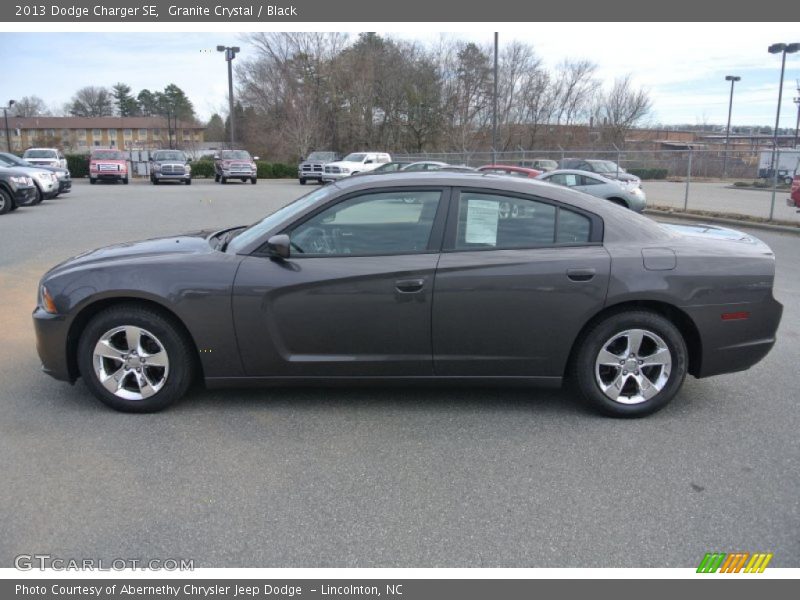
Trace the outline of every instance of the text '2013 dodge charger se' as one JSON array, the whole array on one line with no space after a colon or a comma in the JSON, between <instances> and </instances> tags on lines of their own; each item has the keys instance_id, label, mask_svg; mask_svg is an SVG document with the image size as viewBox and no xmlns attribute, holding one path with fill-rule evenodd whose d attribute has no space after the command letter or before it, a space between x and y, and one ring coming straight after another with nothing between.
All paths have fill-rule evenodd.
<instances>
[{"instance_id":1,"label":"text '2013 dodge charger se'","mask_svg":"<svg viewBox=\"0 0 800 600\"><path fill-rule=\"evenodd\" d=\"M81 376L95 395L114 409L149 412L166 407L184 394L195 376L214 387L297 384L443 382L559 384L569 378L594 407L615 416L641 416L662 408L677 393L687 373L699 378L747 369L762 359L773 346L783 307L773 298L774 254L764 243L744 233L706 226L665 226L600 199L542 183L479 174L429 173L355 177L314 191L250 226L112 246L79 255L53 268L42 279L34 317L38 350L46 373L71 383Z\"/></svg>"}]
</instances>

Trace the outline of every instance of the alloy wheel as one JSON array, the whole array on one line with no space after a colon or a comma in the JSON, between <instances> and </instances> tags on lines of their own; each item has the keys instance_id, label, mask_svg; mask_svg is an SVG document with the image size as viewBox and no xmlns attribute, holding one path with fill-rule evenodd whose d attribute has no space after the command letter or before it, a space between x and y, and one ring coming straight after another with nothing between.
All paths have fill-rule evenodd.
<instances>
[{"instance_id":1,"label":"alloy wheel","mask_svg":"<svg viewBox=\"0 0 800 600\"><path fill-rule=\"evenodd\" d=\"M169 359L163 344L153 333L136 326L127 325L113 328L102 335L96 344L93 353L93 364L95 373L102 386L117 397L127 400L140 400L148 398L159 392L165 384L169 373Z\"/></svg>"}]
</instances>

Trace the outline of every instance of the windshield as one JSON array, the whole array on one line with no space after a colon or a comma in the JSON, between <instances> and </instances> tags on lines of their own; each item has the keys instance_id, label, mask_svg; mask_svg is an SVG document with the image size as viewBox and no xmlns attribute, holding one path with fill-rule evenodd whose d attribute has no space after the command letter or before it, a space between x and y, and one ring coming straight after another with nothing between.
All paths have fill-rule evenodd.
<instances>
[{"instance_id":1,"label":"windshield","mask_svg":"<svg viewBox=\"0 0 800 600\"><path fill-rule=\"evenodd\" d=\"M25 151L23 155L24 158L57 158L57 154L54 150L40 149L31 149Z\"/></svg>"},{"instance_id":2,"label":"windshield","mask_svg":"<svg viewBox=\"0 0 800 600\"><path fill-rule=\"evenodd\" d=\"M220 155L223 160L251 160L250 154L246 151L242 150L225 150Z\"/></svg>"},{"instance_id":3,"label":"windshield","mask_svg":"<svg viewBox=\"0 0 800 600\"><path fill-rule=\"evenodd\" d=\"M333 161L337 158L334 152L313 152L305 159L308 161Z\"/></svg>"},{"instance_id":4,"label":"windshield","mask_svg":"<svg viewBox=\"0 0 800 600\"><path fill-rule=\"evenodd\" d=\"M353 153L346 156L343 160L346 162L363 162L367 154L361 153Z\"/></svg>"},{"instance_id":5,"label":"windshield","mask_svg":"<svg viewBox=\"0 0 800 600\"><path fill-rule=\"evenodd\" d=\"M616 163L611 161L601 161L588 161L594 168L595 172L602 173L608 173L625 172L621 167L618 167Z\"/></svg>"},{"instance_id":6,"label":"windshield","mask_svg":"<svg viewBox=\"0 0 800 600\"><path fill-rule=\"evenodd\" d=\"M108 160L125 160L126 158L125 154L121 151L107 150L93 151L90 158L93 160L103 159Z\"/></svg>"},{"instance_id":7,"label":"windshield","mask_svg":"<svg viewBox=\"0 0 800 600\"><path fill-rule=\"evenodd\" d=\"M185 162L185 156L183 152L179 151L161 151L153 153L153 161L160 161L171 160Z\"/></svg>"},{"instance_id":8,"label":"windshield","mask_svg":"<svg viewBox=\"0 0 800 600\"><path fill-rule=\"evenodd\" d=\"M253 224L231 240L227 248L227 252L236 253L241 251L244 247L257 240L285 220L297 215L310 206L332 194L333 187L323 187L300 198Z\"/></svg>"}]
</instances>

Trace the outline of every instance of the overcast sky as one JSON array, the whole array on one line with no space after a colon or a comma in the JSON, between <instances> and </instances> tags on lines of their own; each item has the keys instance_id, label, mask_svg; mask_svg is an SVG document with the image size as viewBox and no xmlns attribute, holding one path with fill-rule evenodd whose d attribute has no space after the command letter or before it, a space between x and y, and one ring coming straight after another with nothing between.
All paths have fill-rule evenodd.
<instances>
[{"instance_id":1,"label":"overcast sky","mask_svg":"<svg viewBox=\"0 0 800 600\"><path fill-rule=\"evenodd\" d=\"M567 58L588 58L599 66L598 74L606 83L630 73L634 83L649 90L654 103L651 123L725 123L729 88L724 76L731 73L742 77L736 88L732 123L774 125L781 56L766 53L769 43L800 41L800 23L762 24L534 23L499 27L501 44L513 38L529 42L549 67ZM242 46L241 57L253 56L244 34L187 32L173 33L0 33L0 56L3 66L3 94L13 99L32 94L43 98L50 107L61 107L77 89L89 85L110 86L121 80L137 91L143 88L160 89L174 82L188 93L201 119L227 109L226 65L222 55L213 50L217 44ZM433 44L442 35L491 44L492 32L478 31L439 33L440 28L430 24L423 26L397 26L397 30L380 32L395 37ZM800 78L800 52L787 58L781 127L794 127L797 111L792 99L798 96L796 79Z\"/></svg>"}]
</instances>

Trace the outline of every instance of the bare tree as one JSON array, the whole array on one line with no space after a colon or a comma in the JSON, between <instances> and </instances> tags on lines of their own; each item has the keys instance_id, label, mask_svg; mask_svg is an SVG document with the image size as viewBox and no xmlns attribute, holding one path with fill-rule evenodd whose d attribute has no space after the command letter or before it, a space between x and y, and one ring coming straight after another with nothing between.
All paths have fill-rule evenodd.
<instances>
[{"instance_id":1,"label":"bare tree","mask_svg":"<svg viewBox=\"0 0 800 600\"><path fill-rule=\"evenodd\" d=\"M84 117L100 117L113 115L113 98L109 90L103 87L91 86L87 86L77 91L69 105L69 111L73 116Z\"/></svg>"},{"instance_id":2,"label":"bare tree","mask_svg":"<svg viewBox=\"0 0 800 600\"><path fill-rule=\"evenodd\" d=\"M603 95L599 109L599 115L603 121L604 139L620 147L624 145L626 133L635 126L651 112L652 102L648 94L645 90L633 88L630 75L616 79L610 91Z\"/></svg>"},{"instance_id":3,"label":"bare tree","mask_svg":"<svg viewBox=\"0 0 800 600\"><path fill-rule=\"evenodd\" d=\"M35 95L33 96L27 96L23 97L14 104L11 111L14 116L19 117L28 117L49 116L50 112L47 108L44 100Z\"/></svg>"}]
</instances>

